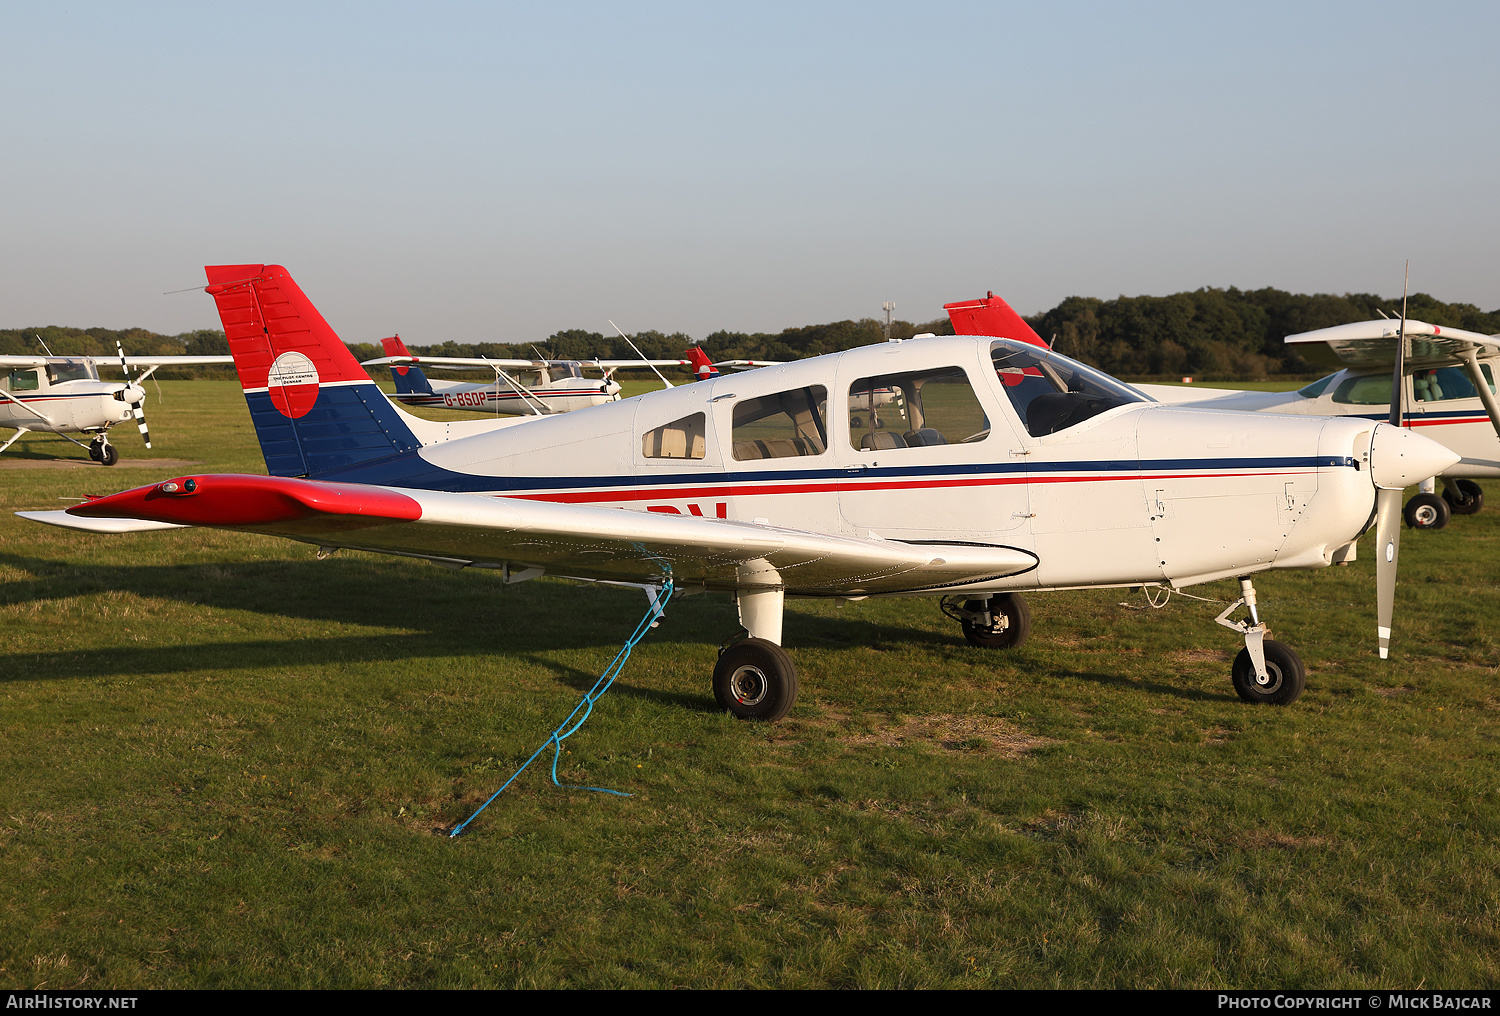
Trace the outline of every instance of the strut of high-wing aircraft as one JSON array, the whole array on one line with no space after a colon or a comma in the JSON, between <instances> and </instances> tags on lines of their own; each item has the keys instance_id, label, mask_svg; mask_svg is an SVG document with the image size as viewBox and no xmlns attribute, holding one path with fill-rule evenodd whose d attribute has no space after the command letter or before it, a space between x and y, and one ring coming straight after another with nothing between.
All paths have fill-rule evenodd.
<instances>
[{"instance_id":1,"label":"strut of high-wing aircraft","mask_svg":"<svg viewBox=\"0 0 1500 1016\"><path fill-rule=\"evenodd\" d=\"M947 306L960 335L916 337L730 374L695 349L659 365L690 366L701 380L622 401L612 373L642 361L508 361L415 357L395 338L385 345L400 401L474 408L488 418L440 424L413 416L384 395L283 267L236 264L205 269L270 475L191 474L83 502L66 510L19 513L37 521L105 534L200 525L280 536L329 551L344 548L430 559L451 567L497 568L507 582L545 575L733 594L744 633L722 650L711 680L717 702L741 719L779 720L793 707L799 678L781 637L785 598L914 596L934 599L976 649L1006 649L1024 640L1032 623L1025 593L1076 587L1180 587L1236 577L1242 597L1216 619L1244 641L1230 676L1244 701L1288 705L1304 690L1305 670L1295 651L1267 637L1252 577L1268 569L1316 569L1353 558L1356 538L1376 527L1378 653L1388 655L1405 487L1422 485L1405 512L1409 526L1479 508L1478 478L1500 474L1500 415L1492 376L1500 340L1402 319L1342 326L1289 338L1339 369L1322 380L1288 395L1130 386L1052 350L997 296ZM12 358L0 404L11 427L103 434L139 406L139 380L106 387L87 358ZM479 385L427 381L421 364L493 372ZM73 390L110 412L62 415Z\"/></svg>"}]
</instances>

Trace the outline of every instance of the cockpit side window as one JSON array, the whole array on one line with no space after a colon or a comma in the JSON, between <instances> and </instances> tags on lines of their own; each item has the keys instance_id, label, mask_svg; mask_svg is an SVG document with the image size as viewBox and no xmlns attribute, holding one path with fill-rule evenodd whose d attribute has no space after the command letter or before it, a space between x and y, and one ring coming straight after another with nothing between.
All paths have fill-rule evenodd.
<instances>
[{"instance_id":1,"label":"cockpit side window","mask_svg":"<svg viewBox=\"0 0 1500 1016\"><path fill-rule=\"evenodd\" d=\"M1011 340L996 341L992 347L992 361L1007 396L1031 435L1037 437L1059 432L1116 407L1151 401L1143 394L1102 372L1040 347Z\"/></svg>"},{"instance_id":2,"label":"cockpit side window","mask_svg":"<svg viewBox=\"0 0 1500 1016\"><path fill-rule=\"evenodd\" d=\"M1332 401L1341 404L1366 405L1389 405L1391 401L1392 379L1389 374L1381 375L1351 377L1340 383L1332 396Z\"/></svg>"},{"instance_id":3,"label":"cockpit side window","mask_svg":"<svg viewBox=\"0 0 1500 1016\"><path fill-rule=\"evenodd\" d=\"M827 394L824 386L810 386L794 390L742 401L735 405L732 418L732 451L734 459L742 461L786 457L821 455L827 450L826 409Z\"/></svg>"},{"instance_id":4,"label":"cockpit side window","mask_svg":"<svg viewBox=\"0 0 1500 1016\"><path fill-rule=\"evenodd\" d=\"M956 366L932 370L908 372L857 379L849 390L849 442L861 452L981 441L989 435L989 423L964 371Z\"/></svg>"}]
</instances>

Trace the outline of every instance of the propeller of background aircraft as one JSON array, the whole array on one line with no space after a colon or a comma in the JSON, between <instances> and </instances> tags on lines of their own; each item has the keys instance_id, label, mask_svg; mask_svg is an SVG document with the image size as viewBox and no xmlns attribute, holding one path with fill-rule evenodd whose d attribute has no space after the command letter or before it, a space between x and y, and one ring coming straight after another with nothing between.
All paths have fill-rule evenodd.
<instances>
[{"instance_id":1,"label":"propeller of background aircraft","mask_svg":"<svg viewBox=\"0 0 1500 1016\"><path fill-rule=\"evenodd\" d=\"M121 343L117 339L117 348L126 385L119 395L122 400L131 403L132 413L146 448L150 450L152 446L144 414L145 389L137 384L132 384L130 380L130 369ZM131 398L136 392L140 393L135 399Z\"/></svg>"}]
</instances>

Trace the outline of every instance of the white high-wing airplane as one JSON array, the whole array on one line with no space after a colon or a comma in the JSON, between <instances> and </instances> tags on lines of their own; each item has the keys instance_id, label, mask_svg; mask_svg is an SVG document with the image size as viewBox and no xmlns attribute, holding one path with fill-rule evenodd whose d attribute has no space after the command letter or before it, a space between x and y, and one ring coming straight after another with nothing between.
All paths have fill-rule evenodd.
<instances>
[{"instance_id":1,"label":"white high-wing airplane","mask_svg":"<svg viewBox=\"0 0 1500 1016\"><path fill-rule=\"evenodd\" d=\"M1 453L28 432L52 432L87 449L90 458L111 467L119 460L118 450L108 441L109 428L134 418L147 449L151 444L142 404L146 394L141 382L161 366L186 366L233 363L232 356L125 356L122 350L118 357L0 355L0 428L16 428L16 433L0 445ZM122 366L127 380L123 383L100 381L97 367L101 364ZM93 436L88 446L70 436L74 432ZM143 371L130 380L130 369Z\"/></svg>"},{"instance_id":2,"label":"white high-wing airplane","mask_svg":"<svg viewBox=\"0 0 1500 1016\"><path fill-rule=\"evenodd\" d=\"M620 369L690 366L691 360L611 360L503 359L415 356L398 336L382 339L387 356L362 362L361 366L389 366L396 389L395 399L406 405L514 415L546 415L606 404L620 399L621 386L611 376ZM482 384L427 379L420 365L455 370L480 370L493 372L494 382ZM584 368L601 370L601 378L585 378Z\"/></svg>"},{"instance_id":3,"label":"white high-wing airplane","mask_svg":"<svg viewBox=\"0 0 1500 1016\"><path fill-rule=\"evenodd\" d=\"M1500 477L1500 407L1496 398L1496 374L1500 372L1500 338L1408 319L1401 396L1403 427L1419 429L1460 456L1458 463L1420 481L1420 491L1407 502L1403 516L1410 527L1425 529L1443 528L1452 514L1475 514L1483 505L1483 493L1475 479ZM1285 337L1309 361L1342 368L1294 392L1273 393L1159 385L1136 386L1159 401L1215 409L1382 420L1389 418L1400 319L1381 319L1335 326ZM1445 481L1442 496L1436 494L1436 480Z\"/></svg>"},{"instance_id":4,"label":"white high-wing airplane","mask_svg":"<svg viewBox=\"0 0 1500 1016\"><path fill-rule=\"evenodd\" d=\"M1378 529L1377 595L1380 656L1387 654L1397 564L1401 489L1451 466L1458 456L1410 430L1362 420L1266 416L1161 405L1108 376L1029 342L991 337L924 338L864 347L652 393L585 412L532 418L501 429L424 445L422 424L386 400L283 268L241 264L206 268L271 476L193 474L87 501L64 511L20 513L36 521L105 533L204 525L276 535L315 545L428 558L447 566L500 568L508 582L542 574L733 593L748 637L722 650L711 682L717 702L740 718L776 720L788 712L797 693L797 670L781 643L785 597L934 597L977 648L1018 645L1030 628L1024 591L1110 586L1181 586L1238 576L1243 596L1216 619L1245 638L1230 676L1246 701L1289 704L1303 691L1306 670L1292 649L1266 638L1250 576L1271 568L1322 568L1373 523ZM881 443L850 423L858 393L877 387L900 390L910 428ZM1249 620L1228 619L1243 604Z\"/></svg>"}]
</instances>

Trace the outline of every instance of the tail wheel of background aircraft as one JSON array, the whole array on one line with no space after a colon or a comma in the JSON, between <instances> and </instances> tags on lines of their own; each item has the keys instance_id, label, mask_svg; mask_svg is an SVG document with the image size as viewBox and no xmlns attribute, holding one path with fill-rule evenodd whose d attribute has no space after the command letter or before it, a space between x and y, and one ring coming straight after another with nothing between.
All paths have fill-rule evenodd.
<instances>
[{"instance_id":1,"label":"tail wheel of background aircraft","mask_svg":"<svg viewBox=\"0 0 1500 1016\"><path fill-rule=\"evenodd\" d=\"M1279 705L1289 705L1299 697L1305 688L1306 674L1304 665L1296 653L1283 643L1268 639L1262 642L1267 680L1263 682L1256 675L1248 648L1241 650L1233 663L1232 680L1239 698L1249 703Z\"/></svg>"},{"instance_id":2,"label":"tail wheel of background aircraft","mask_svg":"<svg viewBox=\"0 0 1500 1016\"><path fill-rule=\"evenodd\" d=\"M1483 505L1483 493L1479 484L1472 480L1460 479L1445 485L1442 497L1454 515L1471 515L1480 511Z\"/></svg>"},{"instance_id":3,"label":"tail wheel of background aircraft","mask_svg":"<svg viewBox=\"0 0 1500 1016\"><path fill-rule=\"evenodd\" d=\"M962 610L950 614L959 620L966 641L972 646L989 649L1003 649L1018 646L1030 635L1031 617L1028 603L1021 594L1007 593L991 597L987 602L991 620L987 626L980 617L986 609L986 600L968 600L963 603ZM948 612L946 603L944 609Z\"/></svg>"},{"instance_id":4,"label":"tail wheel of background aircraft","mask_svg":"<svg viewBox=\"0 0 1500 1016\"><path fill-rule=\"evenodd\" d=\"M1419 493L1407 502L1403 511L1405 522L1408 527L1421 530L1436 530L1444 528L1448 523L1450 516L1450 509L1447 501L1435 494Z\"/></svg>"},{"instance_id":5,"label":"tail wheel of background aircraft","mask_svg":"<svg viewBox=\"0 0 1500 1016\"><path fill-rule=\"evenodd\" d=\"M798 691L796 669L788 653L775 643L756 638L747 638L730 646L721 653L713 675L713 688L716 702L739 719L773 722L785 717L794 704Z\"/></svg>"}]
</instances>

